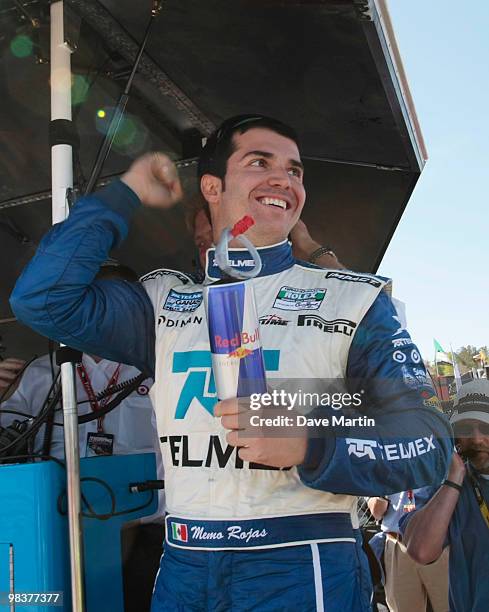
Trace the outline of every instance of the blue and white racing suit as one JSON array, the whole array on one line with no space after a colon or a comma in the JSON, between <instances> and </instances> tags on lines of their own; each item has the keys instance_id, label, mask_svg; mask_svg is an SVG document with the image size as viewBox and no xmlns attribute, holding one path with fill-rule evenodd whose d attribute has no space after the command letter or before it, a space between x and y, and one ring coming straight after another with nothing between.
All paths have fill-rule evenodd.
<instances>
[{"instance_id":1,"label":"blue and white racing suit","mask_svg":"<svg viewBox=\"0 0 489 612\"><path fill-rule=\"evenodd\" d=\"M127 234L130 218L140 204L134 193L119 181L101 192L77 202L67 220L50 231L16 285L10 302L18 318L43 334L89 353L131 364L156 376L152 392L165 470L167 515L167 543L155 587L152 611L169 610L370 610L371 585L365 557L361 549L356 512L356 495L383 495L430 484L444 478L452 448L449 424L429 403L433 395L419 352L400 324L389 297L382 290L385 280L371 275L321 269L293 260L288 242L260 249L263 265L261 276L253 280L268 376L274 379L341 380L345 391L362 393L362 403L356 414L371 419L369 427L354 420L309 441L304 465L281 470L241 461L235 449L227 446L221 422L212 415L216 398L202 298L202 287L184 273L160 269L143 277L141 285L115 280L93 281L100 265ZM209 253L206 283L219 275ZM240 266L246 254L238 250L229 255ZM331 406L317 410L332 416Z\"/></svg>"}]
</instances>

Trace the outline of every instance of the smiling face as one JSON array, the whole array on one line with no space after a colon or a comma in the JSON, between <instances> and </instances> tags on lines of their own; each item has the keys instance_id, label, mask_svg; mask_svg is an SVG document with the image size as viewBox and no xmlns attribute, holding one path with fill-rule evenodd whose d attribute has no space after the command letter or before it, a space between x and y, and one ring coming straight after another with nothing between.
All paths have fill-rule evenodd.
<instances>
[{"instance_id":1,"label":"smiling face","mask_svg":"<svg viewBox=\"0 0 489 612\"><path fill-rule=\"evenodd\" d=\"M454 430L456 441L463 455L467 456L474 468L480 472L485 473L489 473L489 424L475 419L465 419L454 424Z\"/></svg>"},{"instance_id":2,"label":"smiling face","mask_svg":"<svg viewBox=\"0 0 489 612\"><path fill-rule=\"evenodd\" d=\"M305 192L303 184L303 168L297 146L294 141L266 128L253 128L242 134L235 134L233 138L234 150L227 162L227 168L224 182L216 176L205 174L201 180L201 191L208 202L211 211L214 240L216 244L223 229L232 226L245 215L251 215L256 223L245 234L257 246L271 245L284 240L300 216L305 200Z\"/></svg>"}]
</instances>

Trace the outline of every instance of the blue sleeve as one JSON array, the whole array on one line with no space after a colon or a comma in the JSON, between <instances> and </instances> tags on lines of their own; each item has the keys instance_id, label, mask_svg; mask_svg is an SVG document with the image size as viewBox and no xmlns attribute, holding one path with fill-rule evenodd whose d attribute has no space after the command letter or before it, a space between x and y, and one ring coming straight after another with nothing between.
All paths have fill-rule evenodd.
<instances>
[{"instance_id":1,"label":"blue sleeve","mask_svg":"<svg viewBox=\"0 0 489 612\"><path fill-rule=\"evenodd\" d=\"M140 370L154 374L154 311L148 295L140 284L119 280L94 280L100 266L108 257L110 250L120 245L127 235L131 217L141 204L133 191L120 181L116 181L102 191L78 201L65 221L54 226L42 240L34 257L19 278L10 299L11 306L17 318L41 334L87 353L135 366Z\"/></svg>"},{"instance_id":2,"label":"blue sleeve","mask_svg":"<svg viewBox=\"0 0 489 612\"><path fill-rule=\"evenodd\" d=\"M371 418L373 423L341 428L329 428L325 436L310 439L304 464L298 468L302 481L311 487L331 492L366 496L385 495L425 486L442 481L447 472L453 448L450 426L446 417L430 404L436 396L419 353L406 330L402 328L391 300L385 293L381 292L358 327L350 348L347 367L347 384L349 391L362 393L362 404L357 410L357 415Z\"/></svg>"}]
</instances>

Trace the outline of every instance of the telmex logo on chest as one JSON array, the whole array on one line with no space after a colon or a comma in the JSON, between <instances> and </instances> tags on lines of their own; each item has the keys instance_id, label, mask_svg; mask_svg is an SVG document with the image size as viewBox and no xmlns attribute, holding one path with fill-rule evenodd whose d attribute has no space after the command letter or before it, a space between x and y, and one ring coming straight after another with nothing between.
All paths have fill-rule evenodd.
<instances>
[{"instance_id":1,"label":"telmex logo on chest","mask_svg":"<svg viewBox=\"0 0 489 612\"><path fill-rule=\"evenodd\" d=\"M305 289L301 289L285 286L279 290L272 307L283 310L317 310L323 301L327 290L323 288Z\"/></svg>"},{"instance_id":2,"label":"telmex logo on chest","mask_svg":"<svg viewBox=\"0 0 489 612\"><path fill-rule=\"evenodd\" d=\"M287 471L291 469L290 467L284 468L274 467L252 462L243 461L239 456L238 451L239 449L228 444L217 435L211 435L208 441L207 448L203 454L200 445L197 445L197 449L192 447L192 441L195 446L195 440L192 436L186 435L170 435L159 437L160 441L164 448L168 449L171 465L178 467L196 468L207 467L213 467L233 469L248 469L255 470L276 471L280 470Z\"/></svg>"},{"instance_id":3,"label":"telmex logo on chest","mask_svg":"<svg viewBox=\"0 0 489 612\"><path fill-rule=\"evenodd\" d=\"M185 379L179 395L174 418L178 420L186 418L188 411L194 400L213 417L213 411L217 398L210 351L188 351L184 352L175 352L173 356L172 374L185 374ZM279 370L280 350L264 350L263 352L266 372L275 372Z\"/></svg>"},{"instance_id":4,"label":"telmex logo on chest","mask_svg":"<svg viewBox=\"0 0 489 612\"><path fill-rule=\"evenodd\" d=\"M231 258L228 262L229 266L238 268L243 267L254 267L255 263L253 259L249 259L241 260L242 259L235 260L231 260Z\"/></svg>"}]
</instances>

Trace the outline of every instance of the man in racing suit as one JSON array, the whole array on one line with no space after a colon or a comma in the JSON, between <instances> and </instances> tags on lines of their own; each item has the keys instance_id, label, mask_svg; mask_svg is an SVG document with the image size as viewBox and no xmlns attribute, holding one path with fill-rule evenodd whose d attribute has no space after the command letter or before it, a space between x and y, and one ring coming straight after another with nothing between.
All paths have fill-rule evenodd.
<instances>
[{"instance_id":1,"label":"man in racing suit","mask_svg":"<svg viewBox=\"0 0 489 612\"><path fill-rule=\"evenodd\" d=\"M209 138L199 165L202 193L210 206L215 244L223 229L250 213L256 222L247 235L260 250L263 266L259 277L251 281L255 291L267 372L275 378L340 379L349 392L361 393L364 399L357 414L373 418L374 427L328 428L325 436L310 439L307 428L295 437L274 438L257 436L241 439L236 417L241 408L231 400L217 404L201 288L186 274L164 269L145 275L140 286L117 281L101 285L93 280L101 261L127 236L130 219L141 203L166 209L182 197L176 171L168 158L155 153L138 159L121 180L76 204L67 220L50 231L16 285L10 302L17 316L40 332L77 348L156 373L152 390L165 469L167 512L167 542L155 586L152 610L334 610L362 612L370 609L371 586L356 519L356 495L383 495L426 485L444 477L451 452L450 430L443 416L427 404L432 393L420 356L383 289L385 280L370 275L325 270L294 260L286 236L299 218L305 199L302 167L294 131L276 120L257 116L241 116L227 121ZM208 252L206 283L220 278L212 250ZM229 250L233 266L246 266L247 252ZM322 408L325 415L334 412L330 407Z\"/></svg>"}]
</instances>

